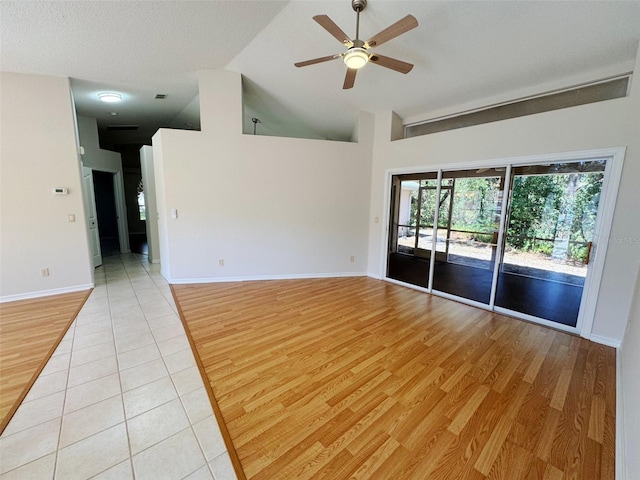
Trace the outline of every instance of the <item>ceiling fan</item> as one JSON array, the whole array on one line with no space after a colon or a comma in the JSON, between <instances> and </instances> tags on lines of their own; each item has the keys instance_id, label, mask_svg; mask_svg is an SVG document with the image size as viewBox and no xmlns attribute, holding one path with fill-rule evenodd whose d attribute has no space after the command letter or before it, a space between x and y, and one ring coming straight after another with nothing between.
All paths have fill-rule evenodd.
<instances>
[{"instance_id":1,"label":"ceiling fan","mask_svg":"<svg viewBox=\"0 0 640 480\"><path fill-rule=\"evenodd\" d=\"M295 63L295 67L302 67L341 58L348 68L342 89L351 89L354 84L357 70L369 62L406 74L413 68L413 64L374 53L370 50L418 26L416 18L411 15L406 16L375 35L365 42L359 38L359 13L364 10L367 4L367 0L351 0L352 8L357 13L356 28L356 38L352 40L326 15L315 15L313 19L348 49L342 53Z\"/></svg>"}]
</instances>

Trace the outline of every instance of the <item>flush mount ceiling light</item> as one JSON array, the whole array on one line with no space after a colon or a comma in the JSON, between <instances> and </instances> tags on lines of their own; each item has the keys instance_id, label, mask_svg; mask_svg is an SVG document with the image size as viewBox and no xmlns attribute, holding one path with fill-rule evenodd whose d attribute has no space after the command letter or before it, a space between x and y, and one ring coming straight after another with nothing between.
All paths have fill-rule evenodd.
<instances>
[{"instance_id":1,"label":"flush mount ceiling light","mask_svg":"<svg viewBox=\"0 0 640 480\"><path fill-rule=\"evenodd\" d=\"M116 103L122 101L122 97L120 94L111 92L107 92L103 93L99 93L98 96L101 101L108 103Z\"/></svg>"}]
</instances>

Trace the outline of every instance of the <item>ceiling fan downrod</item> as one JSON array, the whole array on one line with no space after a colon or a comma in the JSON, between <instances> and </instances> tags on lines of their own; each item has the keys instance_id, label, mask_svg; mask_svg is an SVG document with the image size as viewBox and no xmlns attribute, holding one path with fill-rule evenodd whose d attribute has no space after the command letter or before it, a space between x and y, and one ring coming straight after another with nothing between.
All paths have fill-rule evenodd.
<instances>
[{"instance_id":1,"label":"ceiling fan downrod","mask_svg":"<svg viewBox=\"0 0 640 480\"><path fill-rule=\"evenodd\" d=\"M359 40L359 18L360 12L364 10L367 4L367 0L352 0L352 7L354 11L355 11L357 15L356 20L356 31L355 40Z\"/></svg>"}]
</instances>

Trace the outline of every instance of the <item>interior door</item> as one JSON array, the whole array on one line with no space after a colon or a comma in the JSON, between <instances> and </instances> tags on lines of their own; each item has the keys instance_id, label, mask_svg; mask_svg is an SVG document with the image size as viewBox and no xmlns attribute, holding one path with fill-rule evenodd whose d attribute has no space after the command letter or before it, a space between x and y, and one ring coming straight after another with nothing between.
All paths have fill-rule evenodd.
<instances>
[{"instance_id":1,"label":"interior door","mask_svg":"<svg viewBox=\"0 0 640 480\"><path fill-rule=\"evenodd\" d=\"M94 268L102 265L102 259L96 210L94 185L93 180L92 169L83 166L83 174L84 186L83 193L85 206L85 210L87 217L87 223L89 227L89 238L93 264Z\"/></svg>"}]
</instances>

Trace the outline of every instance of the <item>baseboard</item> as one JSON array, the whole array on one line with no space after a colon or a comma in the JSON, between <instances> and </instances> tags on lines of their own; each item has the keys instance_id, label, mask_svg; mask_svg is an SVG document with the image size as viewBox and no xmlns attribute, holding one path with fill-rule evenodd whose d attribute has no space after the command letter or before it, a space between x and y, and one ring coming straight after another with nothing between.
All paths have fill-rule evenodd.
<instances>
[{"instance_id":1,"label":"baseboard","mask_svg":"<svg viewBox=\"0 0 640 480\"><path fill-rule=\"evenodd\" d=\"M626 451L624 427L625 426L624 417L624 412L622 364L622 349L618 348L616 352L616 427L615 450L615 478L619 480L629 480L625 467L626 463Z\"/></svg>"},{"instance_id":2,"label":"baseboard","mask_svg":"<svg viewBox=\"0 0 640 480\"><path fill-rule=\"evenodd\" d=\"M22 294L18 294L5 296L0 297L0 303L38 298L43 297L67 293L71 293L75 292L89 289L94 288L94 284L90 283L92 284L78 285L70 287L32 292Z\"/></svg>"},{"instance_id":3,"label":"baseboard","mask_svg":"<svg viewBox=\"0 0 640 480\"><path fill-rule=\"evenodd\" d=\"M615 348L619 350L621 346L621 341L616 339L611 338L598 335L590 334L589 340L597 343Z\"/></svg>"},{"instance_id":4,"label":"baseboard","mask_svg":"<svg viewBox=\"0 0 640 480\"><path fill-rule=\"evenodd\" d=\"M273 280L309 279L316 278L358 277L367 276L366 272L340 272L338 273L321 273L299 274L266 275L250 276L222 277L182 278L178 279L172 278L166 280L171 284L186 284L209 283L236 282L250 281Z\"/></svg>"}]
</instances>

